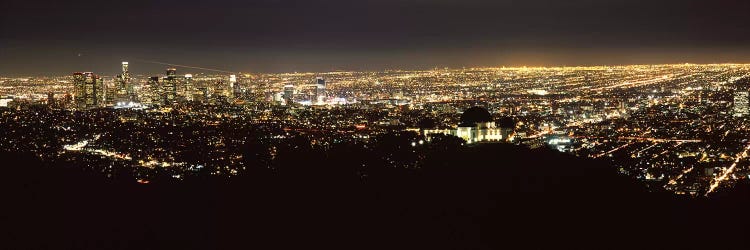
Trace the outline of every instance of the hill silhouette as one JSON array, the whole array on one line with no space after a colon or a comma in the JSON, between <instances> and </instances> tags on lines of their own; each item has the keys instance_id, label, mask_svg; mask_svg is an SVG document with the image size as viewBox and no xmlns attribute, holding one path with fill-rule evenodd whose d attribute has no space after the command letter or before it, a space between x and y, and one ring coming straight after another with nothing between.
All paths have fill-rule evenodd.
<instances>
[{"instance_id":1,"label":"hill silhouette","mask_svg":"<svg viewBox=\"0 0 750 250\"><path fill-rule=\"evenodd\" d=\"M742 247L745 230L740 226L749 220L743 214L748 206L747 184L709 199L683 199L664 193L647 191L642 184L621 175L602 162L579 158L545 149L534 150L506 144L486 144L464 147L450 138L436 138L417 166L390 167L382 162L394 159L411 163L407 147L399 147L409 140L408 136L383 136L371 148L343 146L324 151L313 148L279 149L278 160L271 169L260 164L266 156L254 151L261 143L248 145L247 164L254 167L239 176L227 177L205 176L178 182L158 178L146 186L127 178L111 180L75 167L42 163L32 156L4 153L0 157L3 163L1 235L2 249L287 249L293 248L364 249L626 249L700 248L721 245Z\"/></svg>"}]
</instances>

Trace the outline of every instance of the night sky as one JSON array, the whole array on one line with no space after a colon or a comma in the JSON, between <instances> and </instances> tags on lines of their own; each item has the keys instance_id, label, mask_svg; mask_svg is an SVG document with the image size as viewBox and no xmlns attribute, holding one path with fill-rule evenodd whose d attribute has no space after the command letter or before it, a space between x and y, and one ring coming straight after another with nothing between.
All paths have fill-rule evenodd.
<instances>
[{"instance_id":1,"label":"night sky","mask_svg":"<svg viewBox=\"0 0 750 250\"><path fill-rule=\"evenodd\" d=\"M642 1L624 0L529 0L519 1L443 0L380 0L376 1L330 0L167 1L122 0L118 1L58 1L2 0L0 4L0 75L56 75L79 71L93 71L108 75L118 71L121 59L131 61L131 71L137 74L160 74L166 66L137 61L150 60L245 72L278 72L352 70L421 69L439 67L505 66L554 66L672 63L750 62L750 1L730 0L695 1L689 0Z\"/></svg>"}]
</instances>

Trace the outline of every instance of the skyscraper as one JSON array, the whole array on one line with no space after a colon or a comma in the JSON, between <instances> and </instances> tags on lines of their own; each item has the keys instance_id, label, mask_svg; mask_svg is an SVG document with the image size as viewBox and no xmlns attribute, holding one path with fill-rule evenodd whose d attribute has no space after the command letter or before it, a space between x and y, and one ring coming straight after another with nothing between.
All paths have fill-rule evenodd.
<instances>
[{"instance_id":1,"label":"skyscraper","mask_svg":"<svg viewBox=\"0 0 750 250\"><path fill-rule=\"evenodd\" d=\"M127 62L122 62L122 73L123 79L130 79L129 74L129 69L128 71L129 65L129 63Z\"/></svg>"},{"instance_id":2,"label":"skyscraper","mask_svg":"<svg viewBox=\"0 0 750 250\"><path fill-rule=\"evenodd\" d=\"M315 92L315 99L311 101L314 103L319 103L323 101L326 97L326 80L321 77L317 77L316 79Z\"/></svg>"},{"instance_id":3,"label":"skyscraper","mask_svg":"<svg viewBox=\"0 0 750 250\"><path fill-rule=\"evenodd\" d=\"M167 76L162 79L163 83L162 85L163 89L163 104L170 105L174 103L176 99L177 85L176 68L170 68L166 70Z\"/></svg>"},{"instance_id":4,"label":"skyscraper","mask_svg":"<svg viewBox=\"0 0 750 250\"><path fill-rule=\"evenodd\" d=\"M181 87L180 93L177 94L183 96L184 96L187 101L193 101L195 92L194 87L193 78L192 74L185 74L184 77L184 81Z\"/></svg>"},{"instance_id":5,"label":"skyscraper","mask_svg":"<svg viewBox=\"0 0 750 250\"><path fill-rule=\"evenodd\" d=\"M123 81L125 82L126 96L127 94L128 101L137 101L135 90L133 82L130 77L129 70L129 63L127 62L122 62L122 69Z\"/></svg>"},{"instance_id":6,"label":"skyscraper","mask_svg":"<svg viewBox=\"0 0 750 250\"><path fill-rule=\"evenodd\" d=\"M117 103L126 103L135 101L136 97L133 84L132 84L129 73L129 62L122 62L122 72L116 76L115 86L113 90L108 90L107 101ZM115 95L109 95L113 93Z\"/></svg>"},{"instance_id":7,"label":"skyscraper","mask_svg":"<svg viewBox=\"0 0 750 250\"><path fill-rule=\"evenodd\" d=\"M230 75L230 89L232 98L233 98L237 99L242 97L242 90L239 83L238 82L236 75Z\"/></svg>"},{"instance_id":8,"label":"skyscraper","mask_svg":"<svg viewBox=\"0 0 750 250\"><path fill-rule=\"evenodd\" d=\"M289 84L284 86L284 96L285 104L289 106L290 105L292 105L293 101L294 89L294 85Z\"/></svg>"},{"instance_id":9,"label":"skyscraper","mask_svg":"<svg viewBox=\"0 0 750 250\"><path fill-rule=\"evenodd\" d=\"M163 93L162 95L163 90L159 84L159 76L153 76L149 77L146 83L146 86L149 91L146 91L144 95L145 96L144 100L147 104L151 105L155 105L163 103Z\"/></svg>"},{"instance_id":10,"label":"skyscraper","mask_svg":"<svg viewBox=\"0 0 750 250\"><path fill-rule=\"evenodd\" d=\"M733 116L738 117L744 117L749 115L750 114L750 110L748 106L748 92L746 91L736 91L734 95L734 109Z\"/></svg>"},{"instance_id":11,"label":"skyscraper","mask_svg":"<svg viewBox=\"0 0 750 250\"><path fill-rule=\"evenodd\" d=\"M73 92L75 106L76 108L83 109L85 108L85 101L86 95L84 77L84 73L80 72L76 72L73 74L74 90L74 94Z\"/></svg>"},{"instance_id":12,"label":"skyscraper","mask_svg":"<svg viewBox=\"0 0 750 250\"><path fill-rule=\"evenodd\" d=\"M82 72L77 72L73 74L76 107L79 109L89 109L99 107L103 104L104 97L103 80L98 76L91 72L80 73Z\"/></svg>"},{"instance_id":13,"label":"skyscraper","mask_svg":"<svg viewBox=\"0 0 750 250\"><path fill-rule=\"evenodd\" d=\"M57 106L55 104L54 93L52 92L48 92L47 95L47 103L48 107L53 107Z\"/></svg>"}]
</instances>

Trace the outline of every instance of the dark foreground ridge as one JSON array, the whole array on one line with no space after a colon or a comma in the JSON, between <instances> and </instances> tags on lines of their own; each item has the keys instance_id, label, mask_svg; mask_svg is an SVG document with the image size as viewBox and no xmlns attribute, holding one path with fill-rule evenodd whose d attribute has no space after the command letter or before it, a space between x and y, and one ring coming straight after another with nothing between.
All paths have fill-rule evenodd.
<instances>
[{"instance_id":1,"label":"dark foreground ridge","mask_svg":"<svg viewBox=\"0 0 750 250\"><path fill-rule=\"evenodd\" d=\"M614 170L600 163L546 150L531 150L510 145L489 144L470 147L436 147L420 169L368 167L367 171L350 165L369 155L344 149L321 156L307 152L297 152L275 170L255 169L229 180L222 178L195 178L176 183L156 180L147 185L121 181L106 181L100 176L65 167L51 167L40 163L32 157L5 154L0 157L3 167L0 248L5 249L572 249L714 248L724 245L742 248L746 243L750 204L746 187L737 187L735 193L721 193L710 199L685 200L666 194L649 192L638 182L616 174Z\"/></svg>"}]
</instances>

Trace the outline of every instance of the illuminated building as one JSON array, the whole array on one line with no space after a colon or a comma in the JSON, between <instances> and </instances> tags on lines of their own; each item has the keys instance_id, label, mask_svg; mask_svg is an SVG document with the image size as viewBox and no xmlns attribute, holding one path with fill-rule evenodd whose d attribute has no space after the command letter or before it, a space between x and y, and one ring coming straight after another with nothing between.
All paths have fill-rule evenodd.
<instances>
[{"instance_id":1,"label":"illuminated building","mask_svg":"<svg viewBox=\"0 0 750 250\"><path fill-rule=\"evenodd\" d=\"M211 94L210 103L215 104L223 103L227 101L227 99L229 91L229 86L223 80L219 80L213 84L213 93Z\"/></svg>"},{"instance_id":2,"label":"illuminated building","mask_svg":"<svg viewBox=\"0 0 750 250\"><path fill-rule=\"evenodd\" d=\"M104 99L105 105L109 106L113 106L115 105L117 100L118 100L118 81L109 81L104 83L104 93L105 91Z\"/></svg>"},{"instance_id":3,"label":"illuminated building","mask_svg":"<svg viewBox=\"0 0 750 250\"><path fill-rule=\"evenodd\" d=\"M294 90L294 86L290 84L291 85L285 85L284 88L283 97L286 105L292 105L293 101Z\"/></svg>"},{"instance_id":4,"label":"illuminated building","mask_svg":"<svg viewBox=\"0 0 750 250\"><path fill-rule=\"evenodd\" d=\"M321 77L317 77L316 79L314 98L311 100L313 104L317 103L321 103L326 97L326 80Z\"/></svg>"},{"instance_id":5,"label":"illuminated building","mask_svg":"<svg viewBox=\"0 0 750 250\"><path fill-rule=\"evenodd\" d=\"M736 117L744 117L749 115L750 111L748 105L748 92L746 91L738 91L734 93L734 107L733 111L734 111L733 115Z\"/></svg>"},{"instance_id":6,"label":"illuminated building","mask_svg":"<svg viewBox=\"0 0 750 250\"><path fill-rule=\"evenodd\" d=\"M464 111L461 117L461 122L456 129L425 129L423 133L429 141L432 134L441 134L452 135L463 139L468 143L500 141L505 141L509 139L509 136L512 131L512 121L503 120L500 127L497 126L491 115L486 109L479 107L473 107Z\"/></svg>"},{"instance_id":7,"label":"illuminated building","mask_svg":"<svg viewBox=\"0 0 750 250\"><path fill-rule=\"evenodd\" d=\"M74 93L74 100L76 108L85 108L85 100L86 94L85 89L84 74L80 72L77 72L73 74Z\"/></svg>"},{"instance_id":8,"label":"illuminated building","mask_svg":"<svg viewBox=\"0 0 750 250\"><path fill-rule=\"evenodd\" d=\"M136 101L136 95L134 85L132 81L131 80L129 72L129 66L128 62L122 62L122 78L125 84L124 83L126 90L126 94L129 101Z\"/></svg>"},{"instance_id":9,"label":"illuminated building","mask_svg":"<svg viewBox=\"0 0 750 250\"><path fill-rule=\"evenodd\" d=\"M144 91L143 98L142 102L149 105L154 105L162 103L162 90L159 84L159 76L153 76L148 78L145 88L150 91Z\"/></svg>"},{"instance_id":10,"label":"illuminated building","mask_svg":"<svg viewBox=\"0 0 750 250\"><path fill-rule=\"evenodd\" d=\"M176 68L170 68L166 70L167 76L162 79L162 100L164 105L170 105L174 103L176 99L177 95L177 84L178 80L176 74Z\"/></svg>"},{"instance_id":11,"label":"illuminated building","mask_svg":"<svg viewBox=\"0 0 750 250\"><path fill-rule=\"evenodd\" d=\"M192 101L196 98L194 98L195 91L194 93L193 79L193 75L191 74L185 74L184 77L184 83L182 86L180 95L185 97L188 101Z\"/></svg>"},{"instance_id":12,"label":"illuminated building","mask_svg":"<svg viewBox=\"0 0 750 250\"><path fill-rule=\"evenodd\" d=\"M231 97L234 98L240 98L242 95L242 91L239 84L238 84L236 75L230 75L230 82L229 80L230 85Z\"/></svg>"},{"instance_id":13,"label":"illuminated building","mask_svg":"<svg viewBox=\"0 0 750 250\"><path fill-rule=\"evenodd\" d=\"M84 72L86 73L77 72L73 75L75 95L75 101L77 109L89 109L99 107L103 104L104 97L103 80L98 76L91 72Z\"/></svg>"},{"instance_id":14,"label":"illuminated building","mask_svg":"<svg viewBox=\"0 0 750 250\"><path fill-rule=\"evenodd\" d=\"M112 90L107 90L108 94L107 95L108 102L125 103L132 102L136 100L136 96L133 85L130 78L129 71L129 62L122 62L122 72L116 76L115 88Z\"/></svg>"},{"instance_id":15,"label":"illuminated building","mask_svg":"<svg viewBox=\"0 0 750 250\"><path fill-rule=\"evenodd\" d=\"M50 92L48 93L47 94L47 105L50 107L54 107L55 105L54 93Z\"/></svg>"},{"instance_id":16,"label":"illuminated building","mask_svg":"<svg viewBox=\"0 0 750 250\"><path fill-rule=\"evenodd\" d=\"M235 87L238 87L236 75L230 75L229 77L229 81L228 88L223 91L222 95L230 98L234 98L235 96Z\"/></svg>"}]
</instances>

